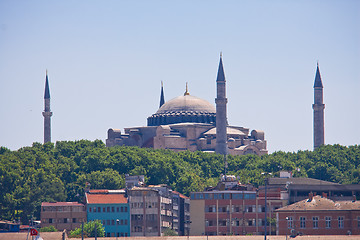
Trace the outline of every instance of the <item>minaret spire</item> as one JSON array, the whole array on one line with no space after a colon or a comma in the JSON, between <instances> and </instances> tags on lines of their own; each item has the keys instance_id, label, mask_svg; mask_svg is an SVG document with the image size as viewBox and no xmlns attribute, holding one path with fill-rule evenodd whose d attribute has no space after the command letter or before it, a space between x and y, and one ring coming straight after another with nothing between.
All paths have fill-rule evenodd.
<instances>
[{"instance_id":1,"label":"minaret spire","mask_svg":"<svg viewBox=\"0 0 360 240\"><path fill-rule=\"evenodd\" d=\"M188 90L188 82L186 82L186 92L185 90L184 96L189 95L190 95L189 91Z\"/></svg>"},{"instance_id":2,"label":"minaret spire","mask_svg":"<svg viewBox=\"0 0 360 240\"><path fill-rule=\"evenodd\" d=\"M161 81L161 93L160 100L159 109L165 102L164 96L163 85L163 81Z\"/></svg>"},{"instance_id":3,"label":"minaret spire","mask_svg":"<svg viewBox=\"0 0 360 240\"><path fill-rule=\"evenodd\" d=\"M317 66L314 85L314 94L313 115L313 120L314 128L313 132L314 138L314 150L325 143L324 140L324 112L325 104L323 104L323 86L322 82L319 68L319 64L317 62Z\"/></svg>"},{"instance_id":4,"label":"minaret spire","mask_svg":"<svg viewBox=\"0 0 360 240\"><path fill-rule=\"evenodd\" d=\"M228 151L227 140L227 131L226 133L227 125L227 109L226 86L226 82L225 77L222 60L222 53L220 53L220 59L216 82L217 86L217 98L215 99L216 107L216 146L215 151L220 154L227 155Z\"/></svg>"},{"instance_id":5,"label":"minaret spire","mask_svg":"<svg viewBox=\"0 0 360 240\"><path fill-rule=\"evenodd\" d=\"M46 80L45 84L44 103L44 110L42 114L43 114L44 118L44 143L51 142L51 119L52 113L50 109L50 92L49 88L48 73L46 69Z\"/></svg>"}]
</instances>

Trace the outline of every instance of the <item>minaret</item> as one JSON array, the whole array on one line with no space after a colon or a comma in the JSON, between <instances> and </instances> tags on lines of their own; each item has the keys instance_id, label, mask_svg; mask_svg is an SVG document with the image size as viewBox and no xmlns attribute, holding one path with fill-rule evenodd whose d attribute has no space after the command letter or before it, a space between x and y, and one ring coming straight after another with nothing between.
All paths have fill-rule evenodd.
<instances>
[{"instance_id":1,"label":"minaret","mask_svg":"<svg viewBox=\"0 0 360 240\"><path fill-rule=\"evenodd\" d=\"M324 112L325 104L323 104L323 86L319 69L319 66L317 62L317 67L314 85L314 94L313 115L313 120L314 128L313 132L314 136L314 150L319 147L319 146L324 145Z\"/></svg>"},{"instance_id":2,"label":"minaret","mask_svg":"<svg viewBox=\"0 0 360 240\"><path fill-rule=\"evenodd\" d=\"M50 110L50 92L49 88L48 75L46 70L45 94L44 92L44 112L42 113L44 117L44 143L51 142L51 119L52 113Z\"/></svg>"},{"instance_id":3,"label":"minaret","mask_svg":"<svg viewBox=\"0 0 360 240\"><path fill-rule=\"evenodd\" d=\"M160 103L159 108L165 103L164 94L163 87L163 83L161 80L161 90Z\"/></svg>"},{"instance_id":4,"label":"minaret","mask_svg":"<svg viewBox=\"0 0 360 240\"><path fill-rule=\"evenodd\" d=\"M227 134L226 130L227 126L227 109L226 86L226 82L223 67L222 58L222 54L220 54L220 59L216 82L217 88L217 98L215 99L216 107L216 145L215 152L221 154L225 155L228 153L227 138Z\"/></svg>"}]
</instances>

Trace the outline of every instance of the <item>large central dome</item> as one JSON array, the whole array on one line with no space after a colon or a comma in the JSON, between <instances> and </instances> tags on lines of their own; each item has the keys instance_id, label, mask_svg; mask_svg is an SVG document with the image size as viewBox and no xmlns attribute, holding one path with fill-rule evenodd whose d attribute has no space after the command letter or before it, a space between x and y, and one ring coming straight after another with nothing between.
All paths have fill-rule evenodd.
<instances>
[{"instance_id":1,"label":"large central dome","mask_svg":"<svg viewBox=\"0 0 360 240\"><path fill-rule=\"evenodd\" d=\"M187 91L183 96L177 97L167 102L160 107L157 112L148 118L148 126L152 126L165 125L169 124L190 122L203 123L209 123L214 124L216 120L216 111L214 106L207 101L194 96L189 95Z\"/></svg>"}]
</instances>

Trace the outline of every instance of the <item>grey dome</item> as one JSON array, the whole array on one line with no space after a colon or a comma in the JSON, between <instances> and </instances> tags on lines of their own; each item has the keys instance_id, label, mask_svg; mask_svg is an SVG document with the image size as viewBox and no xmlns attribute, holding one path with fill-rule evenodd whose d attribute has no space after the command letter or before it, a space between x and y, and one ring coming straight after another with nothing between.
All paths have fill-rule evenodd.
<instances>
[{"instance_id":1,"label":"grey dome","mask_svg":"<svg viewBox=\"0 0 360 240\"><path fill-rule=\"evenodd\" d=\"M173 99L167 102L160 107L156 113L157 114L172 113L184 112L205 113L216 113L215 107L207 101L194 96L188 95L184 95L186 96L180 96Z\"/></svg>"},{"instance_id":2,"label":"grey dome","mask_svg":"<svg viewBox=\"0 0 360 240\"><path fill-rule=\"evenodd\" d=\"M179 123L189 122L204 123L209 123L213 124L216 120L216 111L214 106L207 101L187 94L187 95L177 97L167 102L160 107L157 112L148 118L148 126L154 126L170 124Z\"/></svg>"}]
</instances>

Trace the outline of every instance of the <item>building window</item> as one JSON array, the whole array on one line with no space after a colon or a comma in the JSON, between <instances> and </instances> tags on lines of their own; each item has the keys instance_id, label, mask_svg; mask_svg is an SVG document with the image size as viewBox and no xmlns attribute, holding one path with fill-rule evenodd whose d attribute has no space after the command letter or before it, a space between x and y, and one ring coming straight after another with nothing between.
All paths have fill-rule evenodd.
<instances>
[{"instance_id":1,"label":"building window","mask_svg":"<svg viewBox=\"0 0 360 240\"><path fill-rule=\"evenodd\" d=\"M124 212L127 212L128 210L128 208L126 207L124 207Z\"/></svg>"},{"instance_id":2,"label":"building window","mask_svg":"<svg viewBox=\"0 0 360 240\"><path fill-rule=\"evenodd\" d=\"M97 208L95 206L93 209L93 212L97 212Z\"/></svg>"},{"instance_id":3,"label":"building window","mask_svg":"<svg viewBox=\"0 0 360 240\"><path fill-rule=\"evenodd\" d=\"M92 212L92 208L90 206L89 211L90 212Z\"/></svg>"},{"instance_id":4,"label":"building window","mask_svg":"<svg viewBox=\"0 0 360 240\"><path fill-rule=\"evenodd\" d=\"M232 199L243 199L243 195L238 193L233 193L232 195Z\"/></svg>"},{"instance_id":5,"label":"building window","mask_svg":"<svg viewBox=\"0 0 360 240\"><path fill-rule=\"evenodd\" d=\"M53 219L51 218L49 218L49 223L53 223Z\"/></svg>"},{"instance_id":6,"label":"building window","mask_svg":"<svg viewBox=\"0 0 360 240\"><path fill-rule=\"evenodd\" d=\"M124 221L125 226L126 225L128 224L128 220L126 218Z\"/></svg>"},{"instance_id":7,"label":"building window","mask_svg":"<svg viewBox=\"0 0 360 240\"><path fill-rule=\"evenodd\" d=\"M67 223L68 222L66 217L65 219L64 217L63 222L63 223Z\"/></svg>"},{"instance_id":8,"label":"building window","mask_svg":"<svg viewBox=\"0 0 360 240\"><path fill-rule=\"evenodd\" d=\"M306 228L306 217L300 217L300 228Z\"/></svg>"},{"instance_id":9,"label":"building window","mask_svg":"<svg viewBox=\"0 0 360 240\"><path fill-rule=\"evenodd\" d=\"M317 217L312 217L313 223L313 228L317 229L318 227L318 222L319 218Z\"/></svg>"},{"instance_id":10,"label":"building window","mask_svg":"<svg viewBox=\"0 0 360 240\"><path fill-rule=\"evenodd\" d=\"M75 217L74 219L73 217L73 223L76 223L77 222Z\"/></svg>"},{"instance_id":11,"label":"building window","mask_svg":"<svg viewBox=\"0 0 360 240\"><path fill-rule=\"evenodd\" d=\"M344 217L340 216L342 217L338 217L338 227L340 228L344 228Z\"/></svg>"},{"instance_id":12,"label":"building window","mask_svg":"<svg viewBox=\"0 0 360 240\"><path fill-rule=\"evenodd\" d=\"M116 210L117 210L118 213L120 211L118 206Z\"/></svg>"},{"instance_id":13,"label":"building window","mask_svg":"<svg viewBox=\"0 0 360 240\"><path fill-rule=\"evenodd\" d=\"M329 228L327 229L331 228L331 217L330 216L326 216L325 218L326 228Z\"/></svg>"},{"instance_id":14,"label":"building window","mask_svg":"<svg viewBox=\"0 0 360 240\"><path fill-rule=\"evenodd\" d=\"M104 206L103 208L103 212L106 212L106 208Z\"/></svg>"},{"instance_id":15,"label":"building window","mask_svg":"<svg viewBox=\"0 0 360 240\"><path fill-rule=\"evenodd\" d=\"M111 225L115 225L115 220L113 220L115 219L111 220Z\"/></svg>"},{"instance_id":16,"label":"building window","mask_svg":"<svg viewBox=\"0 0 360 240\"><path fill-rule=\"evenodd\" d=\"M115 208L113 206L111 209L112 212L115 212Z\"/></svg>"},{"instance_id":17,"label":"building window","mask_svg":"<svg viewBox=\"0 0 360 240\"><path fill-rule=\"evenodd\" d=\"M206 212L216 212L216 208L215 205L211 205L209 206L208 206L205 208Z\"/></svg>"},{"instance_id":18,"label":"building window","mask_svg":"<svg viewBox=\"0 0 360 240\"><path fill-rule=\"evenodd\" d=\"M359 229L360 227L360 216L358 216L357 219L357 225Z\"/></svg>"},{"instance_id":19,"label":"building window","mask_svg":"<svg viewBox=\"0 0 360 240\"><path fill-rule=\"evenodd\" d=\"M107 207L107 212L110 212L110 207Z\"/></svg>"},{"instance_id":20,"label":"building window","mask_svg":"<svg viewBox=\"0 0 360 240\"><path fill-rule=\"evenodd\" d=\"M289 217L288 218L288 222L287 223L288 229L293 229L294 228L293 225L293 217L291 216Z\"/></svg>"},{"instance_id":21,"label":"building window","mask_svg":"<svg viewBox=\"0 0 360 240\"><path fill-rule=\"evenodd\" d=\"M106 222L107 224L105 225L110 225L110 220L106 220Z\"/></svg>"},{"instance_id":22,"label":"building window","mask_svg":"<svg viewBox=\"0 0 360 240\"><path fill-rule=\"evenodd\" d=\"M219 222L219 226L227 226L227 220L219 220L218 224Z\"/></svg>"}]
</instances>

